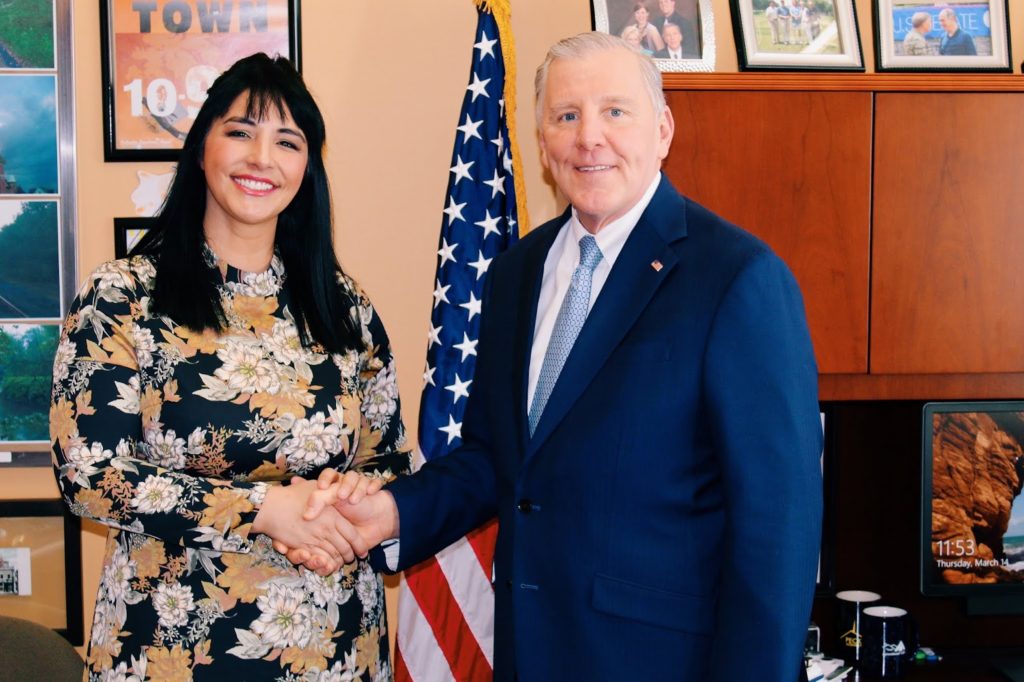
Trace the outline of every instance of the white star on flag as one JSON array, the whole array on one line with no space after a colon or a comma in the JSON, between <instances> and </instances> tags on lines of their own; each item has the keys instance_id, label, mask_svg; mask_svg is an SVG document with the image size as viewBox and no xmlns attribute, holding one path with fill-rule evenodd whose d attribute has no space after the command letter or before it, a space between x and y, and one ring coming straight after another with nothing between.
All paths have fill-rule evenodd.
<instances>
[{"instance_id":1,"label":"white star on flag","mask_svg":"<svg viewBox=\"0 0 1024 682\"><path fill-rule=\"evenodd\" d=\"M493 47L498 41L495 39L488 39L486 32L482 34L482 39L478 42L474 44L474 48L480 50L480 59L482 60L485 55L488 55L494 57Z\"/></svg>"},{"instance_id":2,"label":"white star on flag","mask_svg":"<svg viewBox=\"0 0 1024 682\"><path fill-rule=\"evenodd\" d=\"M479 128L485 120L481 119L473 122L468 112L466 115L464 124L455 128L459 131L463 133L463 144L468 144L471 138L483 139L479 133Z\"/></svg>"},{"instance_id":3,"label":"white star on flag","mask_svg":"<svg viewBox=\"0 0 1024 682\"><path fill-rule=\"evenodd\" d=\"M472 381L471 379L469 380L462 381L456 372L453 384L445 386L445 390L451 391L453 394L453 402L458 403L459 399L463 397L468 398L469 394L468 388Z\"/></svg>"},{"instance_id":4,"label":"white star on flag","mask_svg":"<svg viewBox=\"0 0 1024 682\"><path fill-rule=\"evenodd\" d=\"M436 308L441 302L448 303L447 292L451 285L442 285L439 278L436 282L436 286L433 293L434 301L434 308Z\"/></svg>"},{"instance_id":5,"label":"white star on flag","mask_svg":"<svg viewBox=\"0 0 1024 682\"><path fill-rule=\"evenodd\" d=\"M440 338L440 334L444 326L441 325L436 326L432 325L428 334L428 349L434 345L442 345Z\"/></svg>"},{"instance_id":6,"label":"white star on flag","mask_svg":"<svg viewBox=\"0 0 1024 682\"><path fill-rule=\"evenodd\" d=\"M449 245L446 238L442 238L442 248L438 250L438 256L442 259L438 267L443 267L447 261L451 261L453 263L457 263L457 261L454 257L453 253L458 244L453 244Z\"/></svg>"},{"instance_id":7,"label":"white star on flag","mask_svg":"<svg viewBox=\"0 0 1024 682\"><path fill-rule=\"evenodd\" d=\"M463 362L470 356L476 356L477 352L476 347L478 343L478 340L470 340L467 334L463 333L463 341L459 344L453 344L453 347L459 350L463 354L461 359Z\"/></svg>"},{"instance_id":8,"label":"white star on flag","mask_svg":"<svg viewBox=\"0 0 1024 682\"><path fill-rule=\"evenodd\" d=\"M489 210L485 210L485 220L476 222L473 224L484 228L484 239L490 234L501 235L498 226L501 219L500 216L491 217Z\"/></svg>"},{"instance_id":9,"label":"white star on flag","mask_svg":"<svg viewBox=\"0 0 1024 682\"><path fill-rule=\"evenodd\" d=\"M449 217L449 224L454 223L455 220L465 220L462 214L462 209L468 204L465 202L456 204L454 197L450 197L449 206L442 211Z\"/></svg>"},{"instance_id":10,"label":"white star on flag","mask_svg":"<svg viewBox=\"0 0 1024 682\"><path fill-rule=\"evenodd\" d=\"M484 258L482 249L481 251L480 249L477 261L468 263L468 265L476 270L476 279L478 280L486 273L493 258Z\"/></svg>"},{"instance_id":11,"label":"white star on flag","mask_svg":"<svg viewBox=\"0 0 1024 682\"><path fill-rule=\"evenodd\" d=\"M435 386L437 384L434 383L433 376L436 371L434 367L427 365L423 375L424 386L425 385Z\"/></svg>"},{"instance_id":12,"label":"white star on flag","mask_svg":"<svg viewBox=\"0 0 1024 682\"><path fill-rule=\"evenodd\" d=\"M443 427L438 427L438 430L447 434L447 443L450 444L456 438L461 438L461 432L462 422L455 422L452 416L449 414L449 422L447 426Z\"/></svg>"},{"instance_id":13,"label":"white star on flag","mask_svg":"<svg viewBox=\"0 0 1024 682\"><path fill-rule=\"evenodd\" d=\"M473 93L472 101L474 102L479 95L490 98L486 90L486 85L490 82L490 78L481 81L477 73L473 73L473 82L466 88Z\"/></svg>"},{"instance_id":14,"label":"white star on flag","mask_svg":"<svg viewBox=\"0 0 1024 682\"><path fill-rule=\"evenodd\" d=\"M492 188L492 200L499 192L504 194L504 177L499 175L498 170L495 169L492 180L487 180L483 182Z\"/></svg>"},{"instance_id":15,"label":"white star on flag","mask_svg":"<svg viewBox=\"0 0 1024 682\"><path fill-rule=\"evenodd\" d=\"M470 298L468 302L460 304L459 305L469 311L469 320L472 320L474 316L481 313L482 301L476 298L475 293L471 291L470 294Z\"/></svg>"},{"instance_id":16,"label":"white star on flag","mask_svg":"<svg viewBox=\"0 0 1024 682\"><path fill-rule=\"evenodd\" d=\"M473 179L469 172L470 167L476 162L473 161L463 162L461 157L457 156L457 160L456 164L450 168L451 172L455 173L455 178L454 183L457 184L462 179L466 179L472 182Z\"/></svg>"}]
</instances>

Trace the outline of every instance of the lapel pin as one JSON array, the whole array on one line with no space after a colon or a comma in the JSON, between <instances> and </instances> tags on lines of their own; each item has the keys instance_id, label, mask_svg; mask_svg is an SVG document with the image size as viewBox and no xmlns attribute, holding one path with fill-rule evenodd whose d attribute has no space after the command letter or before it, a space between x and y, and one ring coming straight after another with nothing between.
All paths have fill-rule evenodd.
<instances>
[{"instance_id":1,"label":"lapel pin","mask_svg":"<svg viewBox=\"0 0 1024 682\"><path fill-rule=\"evenodd\" d=\"M663 264L659 260L655 260L651 262L651 266L656 272L660 272L663 268Z\"/></svg>"}]
</instances>

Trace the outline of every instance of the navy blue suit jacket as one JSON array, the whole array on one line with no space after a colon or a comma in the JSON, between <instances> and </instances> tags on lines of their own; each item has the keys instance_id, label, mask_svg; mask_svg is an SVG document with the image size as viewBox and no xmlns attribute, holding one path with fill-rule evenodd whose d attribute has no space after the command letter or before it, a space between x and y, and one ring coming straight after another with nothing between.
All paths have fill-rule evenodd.
<instances>
[{"instance_id":1,"label":"navy blue suit jacket","mask_svg":"<svg viewBox=\"0 0 1024 682\"><path fill-rule=\"evenodd\" d=\"M714 680L796 680L810 612L821 528L820 428L816 368L799 288L785 264L762 242L683 197L664 179L622 250L568 358L532 439L527 428L527 375L540 284L547 252L569 213L538 228L492 264L485 297L476 373L457 451L388 486L400 509L400 567L416 564L496 514L500 522L495 561L495 679L506 680Z\"/></svg>"}]
</instances>

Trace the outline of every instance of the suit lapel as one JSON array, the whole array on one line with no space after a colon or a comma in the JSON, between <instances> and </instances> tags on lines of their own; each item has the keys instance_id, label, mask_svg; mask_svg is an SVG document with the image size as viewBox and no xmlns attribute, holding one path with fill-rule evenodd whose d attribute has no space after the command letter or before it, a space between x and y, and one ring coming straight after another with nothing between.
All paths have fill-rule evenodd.
<instances>
[{"instance_id":1,"label":"suit lapel","mask_svg":"<svg viewBox=\"0 0 1024 682\"><path fill-rule=\"evenodd\" d=\"M607 359L639 317L661 284L677 265L678 260L671 243L686 236L685 201L671 186L664 177L650 203L623 247L584 325L560 374L532 439L528 439L528 457L535 453L590 384ZM532 298L535 313L537 296L536 292ZM529 337L532 341L532 326Z\"/></svg>"}]
</instances>

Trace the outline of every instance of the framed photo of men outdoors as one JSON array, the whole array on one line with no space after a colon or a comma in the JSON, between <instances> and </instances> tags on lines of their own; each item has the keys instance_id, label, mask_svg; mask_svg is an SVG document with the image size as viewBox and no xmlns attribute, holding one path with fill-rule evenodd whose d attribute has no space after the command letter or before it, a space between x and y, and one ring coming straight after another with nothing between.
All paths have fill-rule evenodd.
<instances>
[{"instance_id":1,"label":"framed photo of men outdoors","mask_svg":"<svg viewBox=\"0 0 1024 682\"><path fill-rule=\"evenodd\" d=\"M746 70L840 70L863 71L864 67L858 31L856 12L853 0L731 0L732 17L740 68Z\"/></svg>"},{"instance_id":2,"label":"framed photo of men outdoors","mask_svg":"<svg viewBox=\"0 0 1024 682\"><path fill-rule=\"evenodd\" d=\"M879 71L959 71L1012 72L1007 6L1007 0L875 0L875 40L876 66Z\"/></svg>"},{"instance_id":3,"label":"framed photo of men outdoors","mask_svg":"<svg viewBox=\"0 0 1024 682\"><path fill-rule=\"evenodd\" d=\"M592 0L593 26L595 30L619 36L653 58L659 69L664 72L710 72L715 70L715 48L714 19L710 0Z\"/></svg>"}]
</instances>

